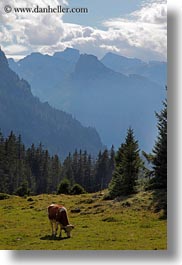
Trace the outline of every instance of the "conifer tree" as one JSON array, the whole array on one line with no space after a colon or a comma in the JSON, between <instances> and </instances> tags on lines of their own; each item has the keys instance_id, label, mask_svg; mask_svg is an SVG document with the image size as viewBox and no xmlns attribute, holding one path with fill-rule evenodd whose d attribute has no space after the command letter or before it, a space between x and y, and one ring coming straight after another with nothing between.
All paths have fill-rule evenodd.
<instances>
[{"instance_id":1,"label":"conifer tree","mask_svg":"<svg viewBox=\"0 0 182 265\"><path fill-rule=\"evenodd\" d=\"M61 179L61 169L62 171L61 165L61 161L60 163L58 155L54 155L51 159L51 176L50 180L51 180L50 186L50 190L52 191L56 191L59 183Z\"/></svg>"},{"instance_id":2,"label":"conifer tree","mask_svg":"<svg viewBox=\"0 0 182 265\"><path fill-rule=\"evenodd\" d=\"M65 178L69 180L71 184L71 186L74 182L74 178L72 166L72 157L70 152L69 154L66 158L63 163L62 177L63 179Z\"/></svg>"},{"instance_id":3,"label":"conifer tree","mask_svg":"<svg viewBox=\"0 0 182 265\"><path fill-rule=\"evenodd\" d=\"M108 170L108 174L107 185L110 183L112 176L115 166L115 155L114 146L112 145L110 152L110 156Z\"/></svg>"},{"instance_id":4,"label":"conifer tree","mask_svg":"<svg viewBox=\"0 0 182 265\"><path fill-rule=\"evenodd\" d=\"M107 177L109 164L109 158L108 151L106 148L103 153L99 152L99 153L96 166L95 181L95 185L97 190L103 190L101 189L106 188L105 185Z\"/></svg>"},{"instance_id":5,"label":"conifer tree","mask_svg":"<svg viewBox=\"0 0 182 265\"><path fill-rule=\"evenodd\" d=\"M13 193L15 189L17 189L18 186L17 181L17 145L17 141L16 137L12 131L8 137L5 142L5 153L6 157L5 166L5 172L8 174L9 178L8 192L11 194Z\"/></svg>"},{"instance_id":6,"label":"conifer tree","mask_svg":"<svg viewBox=\"0 0 182 265\"><path fill-rule=\"evenodd\" d=\"M135 191L136 180L138 179L139 171L141 167L142 163L142 161L139 155L139 153L138 142L135 140L133 130L129 127L127 134L124 144L121 144L121 146L116 154L115 161L115 169L113 173L112 179L109 186L109 191L110 195L112 198L123 195L128 195L134 193Z\"/></svg>"},{"instance_id":7,"label":"conifer tree","mask_svg":"<svg viewBox=\"0 0 182 265\"><path fill-rule=\"evenodd\" d=\"M94 184L94 167L92 161L91 155L88 155L87 159L87 163L85 169L85 176L84 185L85 189L89 192L92 192L94 188L93 186Z\"/></svg>"},{"instance_id":8,"label":"conifer tree","mask_svg":"<svg viewBox=\"0 0 182 265\"><path fill-rule=\"evenodd\" d=\"M153 157L153 164L154 174L155 176L153 180L150 180L153 182L154 188L160 188L167 189L167 102L166 100L163 104L164 108L162 109L160 113L156 113L156 116L158 120L158 136L157 140L153 149L154 156Z\"/></svg>"},{"instance_id":9,"label":"conifer tree","mask_svg":"<svg viewBox=\"0 0 182 265\"><path fill-rule=\"evenodd\" d=\"M8 193L8 187L9 183L8 185L9 180L8 175L5 168L6 166L7 160L6 162L5 147L5 141L3 136L0 130L0 192L7 193Z\"/></svg>"},{"instance_id":10,"label":"conifer tree","mask_svg":"<svg viewBox=\"0 0 182 265\"><path fill-rule=\"evenodd\" d=\"M83 186L84 172L84 164L82 151L81 149L79 153L78 164L78 173L77 180L76 182Z\"/></svg>"}]
</instances>

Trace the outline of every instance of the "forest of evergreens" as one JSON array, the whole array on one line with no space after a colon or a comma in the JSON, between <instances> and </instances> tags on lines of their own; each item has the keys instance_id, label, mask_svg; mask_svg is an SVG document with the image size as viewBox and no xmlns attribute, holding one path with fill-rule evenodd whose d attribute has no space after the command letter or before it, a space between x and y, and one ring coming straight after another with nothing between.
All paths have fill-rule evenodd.
<instances>
[{"instance_id":1,"label":"forest of evergreens","mask_svg":"<svg viewBox=\"0 0 182 265\"><path fill-rule=\"evenodd\" d=\"M94 192L106 188L111 179L114 166L114 155L115 157L113 146L109 152L107 149L99 153L96 159L85 151L80 150L68 155L62 163L57 155L51 156L48 151L44 149L41 143L36 147L33 143L30 148L26 148L21 139L21 135L17 137L12 131L6 139L0 132L0 192L11 194L23 195L28 193L33 194L50 193L54 193L58 191L58 187L61 181L64 182L65 179L69 181L70 188L75 184L79 184L88 192Z\"/></svg>"}]
</instances>

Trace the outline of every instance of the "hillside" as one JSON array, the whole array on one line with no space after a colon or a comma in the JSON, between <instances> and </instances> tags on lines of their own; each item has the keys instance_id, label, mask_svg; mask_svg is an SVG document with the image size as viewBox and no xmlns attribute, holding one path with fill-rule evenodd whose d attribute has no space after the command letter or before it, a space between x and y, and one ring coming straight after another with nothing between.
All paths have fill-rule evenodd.
<instances>
[{"instance_id":1,"label":"hillside","mask_svg":"<svg viewBox=\"0 0 182 265\"><path fill-rule=\"evenodd\" d=\"M94 128L82 126L80 122L75 119L69 114L51 107L47 102L41 103L39 99L33 96L29 85L25 80L21 79L9 68L7 60L3 52L0 49L0 128L5 136L9 134L12 129L17 135L21 134L23 142L27 145L31 145L33 143L37 145L41 142L45 148L49 150L51 154L58 154L62 159L70 152L74 152L75 149L87 150L90 154L97 154L99 150L103 148L100 138L97 132Z\"/></svg>"},{"instance_id":2,"label":"hillside","mask_svg":"<svg viewBox=\"0 0 182 265\"><path fill-rule=\"evenodd\" d=\"M147 64L137 59L131 59L122 57L122 71L117 71L117 66L121 60L117 55L108 60L112 61L112 65L106 63L104 58L100 61L95 55L79 54L79 51L72 49L67 49L64 51L51 56L40 54L32 54L15 63L10 60L10 65L21 77L26 78L31 84L33 93L43 101L48 101L52 106L70 113L79 120L86 126L91 126L97 129L104 144L109 147L113 144L117 148L124 139L126 131L130 125L133 127L136 137L139 141L140 148L150 153L157 135L155 112L160 110L162 101L165 97L165 82L158 82L159 77L165 81L165 66L164 70L158 71L161 66L163 70L163 64L158 62ZM40 61L44 63L40 66Z\"/></svg>"},{"instance_id":3,"label":"hillside","mask_svg":"<svg viewBox=\"0 0 182 265\"><path fill-rule=\"evenodd\" d=\"M137 194L127 197L120 198L120 200L108 201L103 200L103 193L96 193L72 196L64 195L42 195L25 198L21 198L16 196L10 196L6 199L0 200L0 230L1 234L0 241L0 249L33 250L126 250L163 250L167 249L167 221L160 219L160 213L156 213L152 210L154 205L153 201L154 197L154 192L141 192ZM64 233L62 239L57 238L55 239L51 237L51 228L47 216L47 206L54 202L62 204L67 208L70 221L75 227L72 232L72 238L68 239ZM1 199L4 197L0 194Z\"/></svg>"}]
</instances>

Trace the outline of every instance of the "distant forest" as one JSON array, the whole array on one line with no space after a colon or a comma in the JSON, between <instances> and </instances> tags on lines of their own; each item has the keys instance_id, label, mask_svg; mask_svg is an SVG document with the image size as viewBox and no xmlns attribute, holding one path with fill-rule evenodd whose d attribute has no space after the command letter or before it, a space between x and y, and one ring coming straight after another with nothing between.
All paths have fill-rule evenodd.
<instances>
[{"instance_id":1,"label":"distant forest","mask_svg":"<svg viewBox=\"0 0 182 265\"><path fill-rule=\"evenodd\" d=\"M80 184L80 189L76 186L79 192L83 191L92 192L98 191L108 187L108 185L112 177L112 173L114 169L114 158L115 154L113 146L109 152L106 148L103 152L100 151L96 159L95 159L85 151L80 150L68 155L62 164L57 154L51 157L48 151L44 149L41 143L36 147L33 143L30 148L25 148L25 146L22 142L20 134L18 137L11 131L10 135L5 139L0 131L0 192L10 194L14 194L22 196L26 194L57 193L60 188L60 183L63 187L67 182L71 188L76 184ZM69 193L69 192L65 185L65 193Z\"/></svg>"}]
</instances>

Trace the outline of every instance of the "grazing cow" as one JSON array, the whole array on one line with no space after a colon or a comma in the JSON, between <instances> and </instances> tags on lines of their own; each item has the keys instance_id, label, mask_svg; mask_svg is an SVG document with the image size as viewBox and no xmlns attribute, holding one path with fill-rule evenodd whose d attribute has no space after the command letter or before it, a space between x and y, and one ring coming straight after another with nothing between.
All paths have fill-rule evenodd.
<instances>
[{"instance_id":1,"label":"grazing cow","mask_svg":"<svg viewBox=\"0 0 182 265\"><path fill-rule=\"evenodd\" d=\"M52 235L55 236L56 236L58 228L58 225L60 225L60 238L62 235L62 230L66 231L67 237L71 237L71 231L74 227L73 225L69 224L67 213L67 212L66 208L61 205L55 204L50 204L52 205L48 206L48 217L50 221L52 230ZM54 228L54 223L55 225L55 231Z\"/></svg>"}]
</instances>

